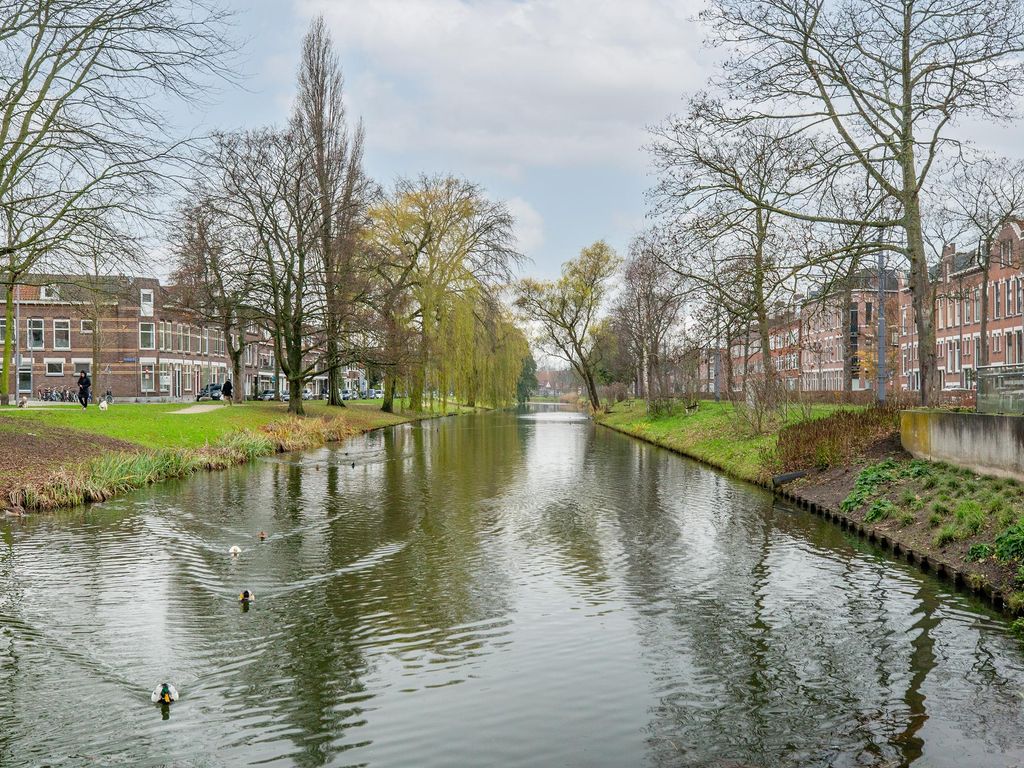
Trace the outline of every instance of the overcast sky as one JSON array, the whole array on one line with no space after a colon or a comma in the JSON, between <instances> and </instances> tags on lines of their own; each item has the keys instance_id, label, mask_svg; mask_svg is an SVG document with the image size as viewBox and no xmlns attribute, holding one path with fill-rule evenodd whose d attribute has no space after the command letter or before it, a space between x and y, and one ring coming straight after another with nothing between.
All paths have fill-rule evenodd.
<instances>
[{"instance_id":1,"label":"overcast sky","mask_svg":"<svg viewBox=\"0 0 1024 768\"><path fill-rule=\"evenodd\" d=\"M224 88L182 119L184 123L209 128L249 127L285 121L293 93L301 38L313 16L323 13L333 34L345 74L350 111L366 121L368 171L381 182L421 172L452 172L482 184L492 196L506 201L519 220L520 248L534 261L525 271L538 276L556 275L561 262L601 237L623 252L632 234L644 225L644 193L650 182L644 151L645 128L680 107L683 93L700 86L705 76L700 34L692 24L698 2L673 0L229 0L238 11L238 36L244 39L245 88Z\"/></svg>"}]
</instances>

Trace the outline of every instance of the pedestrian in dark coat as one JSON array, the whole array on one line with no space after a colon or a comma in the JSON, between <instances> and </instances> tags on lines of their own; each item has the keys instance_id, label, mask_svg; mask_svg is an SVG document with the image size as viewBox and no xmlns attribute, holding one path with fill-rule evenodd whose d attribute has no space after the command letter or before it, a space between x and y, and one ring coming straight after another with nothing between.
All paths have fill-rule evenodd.
<instances>
[{"instance_id":1,"label":"pedestrian in dark coat","mask_svg":"<svg viewBox=\"0 0 1024 768\"><path fill-rule=\"evenodd\" d=\"M78 382L79 393L78 394L78 400L84 409L86 409L89 401L90 394L91 380L84 369L80 374Z\"/></svg>"},{"instance_id":2,"label":"pedestrian in dark coat","mask_svg":"<svg viewBox=\"0 0 1024 768\"><path fill-rule=\"evenodd\" d=\"M233 388L232 384L230 380L226 380L222 386L222 397L227 401L229 405L232 403L232 398Z\"/></svg>"}]
</instances>

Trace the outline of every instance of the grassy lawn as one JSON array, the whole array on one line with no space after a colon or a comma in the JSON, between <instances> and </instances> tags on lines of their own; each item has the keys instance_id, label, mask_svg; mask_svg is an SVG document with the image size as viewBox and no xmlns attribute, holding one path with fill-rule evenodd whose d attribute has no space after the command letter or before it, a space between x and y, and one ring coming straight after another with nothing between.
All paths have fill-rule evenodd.
<instances>
[{"instance_id":1,"label":"grassy lawn","mask_svg":"<svg viewBox=\"0 0 1024 768\"><path fill-rule=\"evenodd\" d=\"M739 478L754 481L764 478L763 458L765 453L774 450L777 439L776 429L799 421L806 417L819 418L834 412L842 406L823 404L811 406L809 412L792 408L786 418L773 426L776 428L763 434L755 434L738 414L732 404L727 402L700 401L698 409L692 413L681 411L669 416L648 416L645 402L638 400L616 404L608 414L598 415L597 420L601 423L706 462L722 469Z\"/></svg>"},{"instance_id":2,"label":"grassy lawn","mask_svg":"<svg viewBox=\"0 0 1024 768\"><path fill-rule=\"evenodd\" d=\"M203 413L175 414L193 403L115 404L106 413L93 406L86 411L74 406L58 406L51 408L0 408L0 431L8 432L37 427L59 427L87 432L135 443L148 448L197 447L215 440L226 434L244 429L254 429L288 417L287 403L254 401L239 405L218 405L215 410ZM342 419L359 432L400 423L434 414L388 414L380 411L381 400L350 401L345 408L331 408L321 401L308 401L304 403L307 415Z\"/></svg>"}]
</instances>

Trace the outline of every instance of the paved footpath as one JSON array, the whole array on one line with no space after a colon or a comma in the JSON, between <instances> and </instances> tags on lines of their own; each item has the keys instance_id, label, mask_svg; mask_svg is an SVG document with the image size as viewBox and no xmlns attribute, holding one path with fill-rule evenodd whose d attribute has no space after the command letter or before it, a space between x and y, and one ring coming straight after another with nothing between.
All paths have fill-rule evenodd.
<instances>
[{"instance_id":1,"label":"paved footpath","mask_svg":"<svg viewBox=\"0 0 1024 768\"><path fill-rule=\"evenodd\" d=\"M173 414L191 414L204 413L221 408L226 406L222 404L206 403L193 405L180 410L172 411Z\"/></svg>"}]
</instances>

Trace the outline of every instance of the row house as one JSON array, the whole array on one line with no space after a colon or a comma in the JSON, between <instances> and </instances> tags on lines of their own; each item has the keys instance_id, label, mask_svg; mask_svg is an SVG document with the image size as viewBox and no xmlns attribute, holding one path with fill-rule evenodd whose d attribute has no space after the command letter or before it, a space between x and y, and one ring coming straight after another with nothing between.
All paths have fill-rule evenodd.
<instances>
[{"instance_id":1,"label":"row house","mask_svg":"<svg viewBox=\"0 0 1024 768\"><path fill-rule=\"evenodd\" d=\"M11 329L14 350L10 391L36 398L49 390L74 389L80 371L96 376L100 387L120 400L185 400L194 398L204 385L227 381L231 367L223 331L179 306L172 289L161 285L157 279L116 277L100 279L89 286L68 283L67 278L39 276L16 288L15 328ZM274 386L275 356L266 335L249 328L243 359L243 386L247 397ZM8 332L4 318L0 318L0 342ZM94 349L98 345L97 371L93 371Z\"/></svg>"},{"instance_id":2,"label":"row house","mask_svg":"<svg viewBox=\"0 0 1024 768\"><path fill-rule=\"evenodd\" d=\"M791 391L844 392L844 339L849 344L851 387L854 391L874 388L876 371L878 283L877 274L864 273L851 290L848 312L841 295L798 297L791 308L779 312L770 320L769 351L774 367L785 388ZM733 368L733 390L743 390L745 377L763 374L765 366L758 334L752 331L749 338L734 343L729 351ZM900 282L895 273L888 273L884 292L886 317L889 324L886 342L889 353L889 369L893 368L898 337L895 333Z\"/></svg>"},{"instance_id":3,"label":"row house","mask_svg":"<svg viewBox=\"0 0 1024 768\"><path fill-rule=\"evenodd\" d=\"M987 293L988 305L987 312L988 364L997 367L1024 363L1024 223L1012 220L1002 228L988 257L989 270L987 284L977 251L962 253L947 245L933 275L937 368L940 388L947 389L976 388L975 373L980 361L982 294ZM903 289L900 294L898 383L902 389L920 390L920 376L917 328L909 290Z\"/></svg>"}]
</instances>

